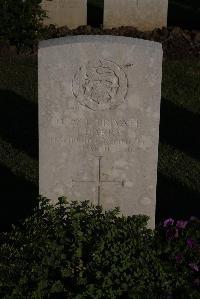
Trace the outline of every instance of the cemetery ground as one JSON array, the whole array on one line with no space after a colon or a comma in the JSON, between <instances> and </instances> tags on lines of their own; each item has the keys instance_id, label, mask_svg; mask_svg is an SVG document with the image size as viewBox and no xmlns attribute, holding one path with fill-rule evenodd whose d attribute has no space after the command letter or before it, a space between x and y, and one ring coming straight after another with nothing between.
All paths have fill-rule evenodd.
<instances>
[{"instance_id":1,"label":"cemetery ground","mask_svg":"<svg viewBox=\"0 0 200 299\"><path fill-rule=\"evenodd\" d=\"M170 217L178 219L186 219L193 215L199 217L198 204L200 197L200 141L199 137L200 119L200 87L199 83L200 73L200 65L199 58L194 49L195 54L183 55L184 50L179 44L178 51L176 46L171 47L167 44L164 49L162 95L158 171L156 224L162 220ZM0 223L1 229L5 229L11 224L28 215L37 202L38 190L38 115L37 92L37 52L16 54L12 49L8 51L2 51L0 58L0 158L1 193ZM80 28L75 34L82 33ZM176 55L171 55L174 50ZM87 25L85 31L89 30Z\"/></svg>"}]
</instances>

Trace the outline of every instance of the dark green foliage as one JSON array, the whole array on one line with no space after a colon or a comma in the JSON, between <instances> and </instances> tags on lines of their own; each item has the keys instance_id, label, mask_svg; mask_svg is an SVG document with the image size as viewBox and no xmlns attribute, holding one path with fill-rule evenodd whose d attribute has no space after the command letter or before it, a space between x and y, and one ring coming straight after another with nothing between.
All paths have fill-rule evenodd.
<instances>
[{"instance_id":1,"label":"dark green foliage","mask_svg":"<svg viewBox=\"0 0 200 299\"><path fill-rule=\"evenodd\" d=\"M199 229L200 225L197 220L192 220L187 223L178 221L176 225L169 219L156 231L146 228L148 217L143 215L129 217L119 216L119 208L109 211L103 211L101 206L93 206L87 201L80 203L76 202L68 203L64 198L60 198L57 206L52 206L47 199L41 197L39 208L35 210L33 215L18 227L13 227L12 232L0 233L0 298L116 298L167 298L167 294L178 294L178 298L199 298L198 288L199 244ZM184 255L184 262L176 257L180 253Z\"/></svg>"},{"instance_id":2,"label":"dark green foliage","mask_svg":"<svg viewBox=\"0 0 200 299\"><path fill-rule=\"evenodd\" d=\"M42 20L46 17L46 12L40 8L40 4L43 0L0 0L0 40L7 41L12 45L14 45L19 49L25 46L31 47L35 45L42 31Z\"/></svg>"}]
</instances>

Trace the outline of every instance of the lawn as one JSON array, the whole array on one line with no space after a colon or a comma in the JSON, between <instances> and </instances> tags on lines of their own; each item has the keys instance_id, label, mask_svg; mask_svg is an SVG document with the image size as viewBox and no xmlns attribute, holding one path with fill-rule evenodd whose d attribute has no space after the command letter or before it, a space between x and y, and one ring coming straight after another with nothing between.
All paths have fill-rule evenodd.
<instances>
[{"instance_id":1,"label":"lawn","mask_svg":"<svg viewBox=\"0 0 200 299\"><path fill-rule=\"evenodd\" d=\"M199 216L198 205L200 197L200 140L199 136L200 118L200 63L198 58L190 58L186 59L166 59L163 63L163 74L160 135L158 173L157 196L157 206L156 219L157 223L163 218L167 217L186 218L192 215ZM1 195L0 222L3 229L8 224L28 214L36 203L38 192L38 146L37 91L37 58L33 56L17 56L2 55L0 59L0 152Z\"/></svg>"}]
</instances>

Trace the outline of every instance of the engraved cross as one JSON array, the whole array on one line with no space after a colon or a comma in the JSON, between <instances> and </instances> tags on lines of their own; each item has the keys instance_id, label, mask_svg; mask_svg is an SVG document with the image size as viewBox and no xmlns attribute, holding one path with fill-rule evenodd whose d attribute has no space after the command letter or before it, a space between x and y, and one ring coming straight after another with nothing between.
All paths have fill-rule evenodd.
<instances>
[{"instance_id":1,"label":"engraved cross","mask_svg":"<svg viewBox=\"0 0 200 299\"><path fill-rule=\"evenodd\" d=\"M96 180L87 180L89 181L83 180L74 180L73 178L72 182L83 183L96 183L98 188L98 205L100 205L101 201L101 192L102 184L105 183L120 183L124 188L125 180L119 181L121 180L102 180L101 177L101 166L102 158L104 157L100 156L98 158L98 179Z\"/></svg>"}]
</instances>

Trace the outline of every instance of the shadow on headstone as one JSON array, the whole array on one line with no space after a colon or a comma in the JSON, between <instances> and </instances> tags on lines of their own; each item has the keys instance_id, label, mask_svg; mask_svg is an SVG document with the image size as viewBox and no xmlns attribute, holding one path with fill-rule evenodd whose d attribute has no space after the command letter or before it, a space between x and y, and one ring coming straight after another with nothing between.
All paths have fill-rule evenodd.
<instances>
[{"instance_id":1,"label":"shadow on headstone","mask_svg":"<svg viewBox=\"0 0 200 299\"><path fill-rule=\"evenodd\" d=\"M174 179L168 178L162 174L158 172L157 189L157 193L156 216L156 224L163 220L168 218L181 219L188 219L192 216L199 217L200 219L200 213L199 206L200 194L196 192L191 190L185 186L181 185L179 182Z\"/></svg>"},{"instance_id":2,"label":"shadow on headstone","mask_svg":"<svg viewBox=\"0 0 200 299\"><path fill-rule=\"evenodd\" d=\"M35 159L38 158L38 109L37 105L29 101L21 96L10 90L0 90L0 136L13 145L17 148L24 151Z\"/></svg>"},{"instance_id":3,"label":"shadow on headstone","mask_svg":"<svg viewBox=\"0 0 200 299\"><path fill-rule=\"evenodd\" d=\"M103 14L104 0L98 0L94 1L92 0L88 0L87 7L87 24L93 27L101 27L99 26L103 25Z\"/></svg>"},{"instance_id":4,"label":"shadow on headstone","mask_svg":"<svg viewBox=\"0 0 200 299\"><path fill-rule=\"evenodd\" d=\"M0 176L1 180L0 195L0 231L6 231L10 229L12 224L17 224L20 220L24 219L29 216L32 212L34 207L36 207L38 202L37 199L39 193L38 187L28 182L23 178L18 177L12 174L9 169L2 165L0 165Z\"/></svg>"},{"instance_id":5,"label":"shadow on headstone","mask_svg":"<svg viewBox=\"0 0 200 299\"><path fill-rule=\"evenodd\" d=\"M190 156L200 161L200 140L199 136L200 120L200 115L189 111L176 105L170 101L169 101L162 97L161 104L160 129L160 142L165 143L172 145L181 151L186 153Z\"/></svg>"}]
</instances>

